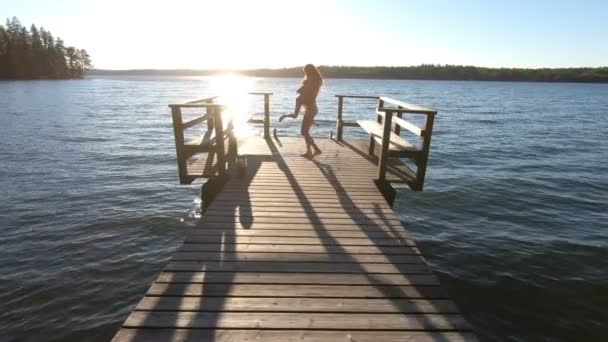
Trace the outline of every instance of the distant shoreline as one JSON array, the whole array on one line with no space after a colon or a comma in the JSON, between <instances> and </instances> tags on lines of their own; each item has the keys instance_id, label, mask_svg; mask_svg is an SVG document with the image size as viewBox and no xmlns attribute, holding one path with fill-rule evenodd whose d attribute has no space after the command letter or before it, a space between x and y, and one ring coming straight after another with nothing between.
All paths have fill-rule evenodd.
<instances>
[{"instance_id":1,"label":"distant shoreline","mask_svg":"<svg viewBox=\"0 0 608 342\"><path fill-rule=\"evenodd\" d=\"M534 82L569 83L608 83L608 67L588 68L548 68L534 69L512 68L484 68L468 66L434 65L422 65L409 67L357 67L335 66L321 66L320 69L325 78L359 79L415 80L486 81ZM207 70L185 69L145 69L115 70L93 69L89 71L87 75L155 76L210 76L226 74L237 74L256 77L302 77L302 72L300 67L294 68L237 70Z\"/></svg>"}]
</instances>

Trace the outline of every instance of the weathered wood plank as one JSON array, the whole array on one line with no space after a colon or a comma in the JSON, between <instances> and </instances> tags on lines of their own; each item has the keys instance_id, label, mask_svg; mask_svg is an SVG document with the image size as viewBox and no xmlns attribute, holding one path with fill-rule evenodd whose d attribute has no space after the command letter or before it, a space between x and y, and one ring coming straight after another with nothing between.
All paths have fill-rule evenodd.
<instances>
[{"instance_id":1,"label":"weathered wood plank","mask_svg":"<svg viewBox=\"0 0 608 342\"><path fill-rule=\"evenodd\" d=\"M213 238L209 236L192 235L185 238L185 243L208 243L229 245L230 244L275 244L298 245L330 245L339 246L343 245L368 246L415 246L414 242L409 239L389 239L375 238L371 240L367 238L332 238L326 237L318 238L296 237L269 237L247 236L241 236L227 237L223 239Z\"/></svg>"},{"instance_id":2,"label":"weathered wood plank","mask_svg":"<svg viewBox=\"0 0 608 342\"><path fill-rule=\"evenodd\" d=\"M238 341L249 342L255 341L260 342L405 342L474 342L478 340L472 333L462 332L436 332L414 331L364 331L346 330L342 331L304 330L241 330L233 329L229 330L217 329L140 329L122 328L114 338L112 342L155 342L159 341L182 342L190 341L211 342L234 342Z\"/></svg>"},{"instance_id":3,"label":"weathered wood plank","mask_svg":"<svg viewBox=\"0 0 608 342\"><path fill-rule=\"evenodd\" d=\"M185 230L189 236L202 235L215 236L219 235L224 236L244 236L271 237L312 237L325 236L337 238L368 238L372 239L376 238L389 239L387 238L404 239L408 239L407 234L399 232L379 231L372 232L368 231L328 231L320 232L308 230L280 229L220 229L198 228Z\"/></svg>"},{"instance_id":4,"label":"weathered wood plank","mask_svg":"<svg viewBox=\"0 0 608 342\"><path fill-rule=\"evenodd\" d=\"M218 217L230 217L241 216L244 214L251 215L256 217L275 218L292 218L297 219L315 217L326 219L338 219L367 220L371 221L386 220L401 222L397 216L391 213L384 214L380 213L368 213L368 214L356 212L327 212L305 211L296 212L294 211L261 211L264 209L253 210L248 207L240 207L232 210L217 210L205 213L205 218Z\"/></svg>"},{"instance_id":5,"label":"weathered wood plank","mask_svg":"<svg viewBox=\"0 0 608 342\"><path fill-rule=\"evenodd\" d=\"M318 224L306 223L297 223L287 224L279 223L277 224L268 222L264 223L256 222L252 219L250 219L245 216L239 217L239 222L209 222L200 225L193 229L220 229L224 230L253 229L260 229L295 230L306 230L310 231L320 226ZM350 225L348 224L327 224L323 226L323 231L329 232L336 231L349 231L372 232L376 231L385 232L392 232L395 234L406 234L401 226L389 225L365 224Z\"/></svg>"},{"instance_id":6,"label":"weathered wood plank","mask_svg":"<svg viewBox=\"0 0 608 342\"><path fill-rule=\"evenodd\" d=\"M262 312L246 313L224 312L220 315L207 312L181 312L177 315L171 312L141 311L135 311L126 321L123 326L137 328L143 327L160 328L218 328L237 329L241 328L256 329L349 329L358 330L420 330L424 329L433 330L465 330L471 328L462 316L453 314L346 314L320 313L266 313Z\"/></svg>"},{"instance_id":7,"label":"weathered wood plank","mask_svg":"<svg viewBox=\"0 0 608 342\"><path fill-rule=\"evenodd\" d=\"M323 285L420 285L424 286L433 285L439 285L439 281L436 276L429 274L414 275L396 274L333 274L329 277L327 273L300 273L270 272L257 273L245 272L173 272L163 271L156 280L157 283L205 283L209 284L214 283L233 284L280 284Z\"/></svg>"},{"instance_id":8,"label":"weathered wood plank","mask_svg":"<svg viewBox=\"0 0 608 342\"><path fill-rule=\"evenodd\" d=\"M228 200L217 199L211 204L210 208L223 207L229 207L233 208L241 206L254 207L264 206L267 207L292 207L308 209L321 207L326 208L362 209L385 209L389 207L388 203L385 201L348 201L348 203L341 203L334 201L318 201L314 204L310 203L302 203L297 200L289 200L291 201L266 199L262 201L259 199L252 203L245 194L240 199Z\"/></svg>"},{"instance_id":9,"label":"weathered wood plank","mask_svg":"<svg viewBox=\"0 0 608 342\"><path fill-rule=\"evenodd\" d=\"M310 253L333 254L376 254L391 255L414 254L420 254L419 248L413 246L400 246L396 247L388 246L373 246L325 245L309 245L287 244L232 244L228 245L217 243L184 243L178 251L191 251L238 252L265 252L288 253Z\"/></svg>"},{"instance_id":10,"label":"weathered wood plank","mask_svg":"<svg viewBox=\"0 0 608 342\"><path fill-rule=\"evenodd\" d=\"M396 216L392 210L388 207L373 207L369 208L350 206L352 207L330 206L317 207L311 206L306 207L302 206L286 206L280 207L276 206L260 205L253 203L241 206L227 205L220 205L214 203L209 206L214 209L204 214L207 216L227 214L234 215L240 212L246 212L251 214L260 215L279 213L287 215L289 213L296 213L301 215L305 213L315 213L319 214L324 213L333 214L331 213L354 215L387 216L394 217Z\"/></svg>"},{"instance_id":11,"label":"weathered wood plank","mask_svg":"<svg viewBox=\"0 0 608 342\"><path fill-rule=\"evenodd\" d=\"M148 296L211 297L302 297L329 298L378 298L447 299L445 291L438 286L424 286L364 285L355 286L351 285L312 285L290 284L194 284L168 283L154 283L147 292Z\"/></svg>"},{"instance_id":12,"label":"weathered wood plank","mask_svg":"<svg viewBox=\"0 0 608 342\"><path fill-rule=\"evenodd\" d=\"M356 218L324 218L311 215L311 217L303 217L299 218L289 217L256 217L251 220L260 223L268 223L299 224L312 224L321 228L326 224L368 225L372 224L381 225L390 224L399 226L400 222L398 219L378 219ZM202 223L213 222L242 222L242 217L204 216L201 221Z\"/></svg>"},{"instance_id":13,"label":"weathered wood plank","mask_svg":"<svg viewBox=\"0 0 608 342\"><path fill-rule=\"evenodd\" d=\"M144 297L137 306L135 310L142 311L199 311L250 312L312 312L375 313L458 313L456 306L451 300L394 299L385 299L324 298L322 301L317 298L282 298L238 297Z\"/></svg>"},{"instance_id":14,"label":"weathered wood plank","mask_svg":"<svg viewBox=\"0 0 608 342\"><path fill-rule=\"evenodd\" d=\"M421 263L425 261L420 255L396 255L391 257L381 254L364 255L350 254L322 254L300 253L272 253L230 252L216 253L218 252L176 252L171 260L176 261L229 261L233 262L244 261L273 261L294 262L304 262L308 263L321 262L344 263L387 263L391 264L400 263Z\"/></svg>"},{"instance_id":15,"label":"weathered wood plank","mask_svg":"<svg viewBox=\"0 0 608 342\"><path fill-rule=\"evenodd\" d=\"M170 261L165 268L166 271L215 271L238 272L291 272L304 273L308 272L317 273L328 273L332 274L345 273L376 273L429 274L431 270L422 262L402 264L358 263L312 262L305 262L300 262L264 261L240 261L236 262L228 261Z\"/></svg>"}]
</instances>

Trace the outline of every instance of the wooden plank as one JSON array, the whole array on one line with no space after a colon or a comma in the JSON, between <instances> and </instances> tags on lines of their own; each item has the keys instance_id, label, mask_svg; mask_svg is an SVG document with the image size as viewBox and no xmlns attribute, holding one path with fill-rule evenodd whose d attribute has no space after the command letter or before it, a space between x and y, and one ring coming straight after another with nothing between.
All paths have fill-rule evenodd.
<instances>
[{"instance_id":1,"label":"wooden plank","mask_svg":"<svg viewBox=\"0 0 608 342\"><path fill-rule=\"evenodd\" d=\"M184 298L174 297L144 297L137 306L135 310L140 311L197 311L248 312L295 312L370 313L459 313L455 305L451 300L397 299L385 299L324 298L322 301L317 298L276 298L242 297L188 297Z\"/></svg>"},{"instance_id":2,"label":"wooden plank","mask_svg":"<svg viewBox=\"0 0 608 342\"><path fill-rule=\"evenodd\" d=\"M376 285L372 286L362 285L355 286L351 285L311 285L289 284L199 284L153 283L146 294L150 296L213 297L302 297L327 298L407 298L448 299L444 290L438 286L410 286Z\"/></svg>"},{"instance_id":3,"label":"wooden plank","mask_svg":"<svg viewBox=\"0 0 608 342\"><path fill-rule=\"evenodd\" d=\"M380 98L379 96L373 95L363 95L345 94L336 94L335 97L342 98L346 98L365 99L369 99L376 100Z\"/></svg>"},{"instance_id":4,"label":"wooden plank","mask_svg":"<svg viewBox=\"0 0 608 342\"><path fill-rule=\"evenodd\" d=\"M289 201L267 200L252 202L245 195L240 199L232 201L230 200L215 200L211 203L209 211L213 210L210 208L221 208L253 207L262 207L275 210L283 207L288 208L301 208L304 210L322 212L323 210L336 209L343 209L348 212L351 212L352 210L367 209L381 210L390 208L386 201L362 201L343 203L317 201L317 204L324 203L321 205L314 205L310 203L302 203L298 201Z\"/></svg>"},{"instance_id":5,"label":"wooden plank","mask_svg":"<svg viewBox=\"0 0 608 342\"><path fill-rule=\"evenodd\" d=\"M123 326L137 328L143 327L160 328L195 328L246 329L346 329L361 330L421 330L421 329L454 331L471 329L462 316L451 314L347 314L321 313L268 313L264 312L246 313L224 312L220 315L207 312L181 312L177 315L171 312L141 311L135 311L126 321Z\"/></svg>"},{"instance_id":6,"label":"wooden plank","mask_svg":"<svg viewBox=\"0 0 608 342\"><path fill-rule=\"evenodd\" d=\"M400 246L396 247L386 246L357 246L341 245L337 246L329 245L309 245L287 244L234 244L228 245L217 243L187 243L186 241L178 251L216 251L223 252L227 251L240 252L264 252L287 253L310 253L333 254L378 254L391 255L414 254L418 254L421 252L414 246Z\"/></svg>"},{"instance_id":7,"label":"wooden plank","mask_svg":"<svg viewBox=\"0 0 608 342\"><path fill-rule=\"evenodd\" d=\"M185 129L186 129L201 123L209 119L207 114L205 114L192 119L186 122L182 123L182 128Z\"/></svg>"},{"instance_id":8,"label":"wooden plank","mask_svg":"<svg viewBox=\"0 0 608 342\"><path fill-rule=\"evenodd\" d=\"M246 206L240 206L231 210L219 210L209 211L205 213L205 218L218 217L237 217L243 215L248 215L257 217L272 218L292 218L296 221L302 219L316 218L319 219L350 219L358 222L362 221L379 222L388 224L389 220L394 225L399 225L400 219L392 213L362 213L356 210L339 212L335 211L327 211L317 212L313 209L297 211L291 211L287 210L283 211L267 211L263 208L254 209Z\"/></svg>"},{"instance_id":9,"label":"wooden plank","mask_svg":"<svg viewBox=\"0 0 608 342\"><path fill-rule=\"evenodd\" d=\"M317 273L328 273L332 274L345 273L371 273L394 274L402 273L405 274L429 274L430 272L427 266L423 262L404 264L397 264L363 263L309 262L257 261L240 261L236 262L228 261L170 261L165 268L166 271L202 271L217 272L221 271L230 272L256 272Z\"/></svg>"},{"instance_id":10,"label":"wooden plank","mask_svg":"<svg viewBox=\"0 0 608 342\"><path fill-rule=\"evenodd\" d=\"M342 213L368 215L387 215L393 217L395 215L388 205L380 207L370 206L372 207L357 207L355 206L343 207L339 205L318 207L312 206L287 206L281 207L277 206L259 205L252 203L247 206L237 206L224 204L220 205L212 203L213 210L208 211L205 215L211 215L227 213L234 213L247 210L248 212L262 215L266 213L307 213L311 212L318 213Z\"/></svg>"},{"instance_id":11,"label":"wooden plank","mask_svg":"<svg viewBox=\"0 0 608 342\"><path fill-rule=\"evenodd\" d=\"M390 135L389 150L394 151L403 151L407 152L418 153L420 150L408 142L403 138L389 131ZM374 121L366 120L358 120L359 125L367 132L376 139L376 142L380 144L382 143L383 129L382 125Z\"/></svg>"},{"instance_id":12,"label":"wooden plank","mask_svg":"<svg viewBox=\"0 0 608 342\"><path fill-rule=\"evenodd\" d=\"M112 342L151 342L160 341L183 342L189 341L214 342L256 341L265 342L398 342L474 342L478 340L472 333L462 332L439 332L417 331L366 331L344 330L340 331L318 330L243 330L233 329L229 330L217 329L138 329L122 328L114 338Z\"/></svg>"},{"instance_id":13,"label":"wooden plank","mask_svg":"<svg viewBox=\"0 0 608 342\"><path fill-rule=\"evenodd\" d=\"M254 220L253 219L249 220L244 215L239 217L240 222L217 222L201 224L199 227L193 229L212 229L233 230L246 229L250 230L263 229L290 230L306 230L310 231L320 227L319 226L311 223L296 223L292 224L249 222ZM407 239L407 233L403 232L403 228L397 225L393 225L361 224L357 225L341 224L333 224L329 225L323 225L321 232L348 231L373 232L389 232L393 234L398 234Z\"/></svg>"},{"instance_id":14,"label":"wooden plank","mask_svg":"<svg viewBox=\"0 0 608 342\"><path fill-rule=\"evenodd\" d=\"M187 234L193 236L223 236L227 237L236 236L248 236L271 237L317 237L322 234L319 232L308 230L280 229L272 229L268 230L256 229L220 229L198 228L185 230ZM371 232L357 231L349 230L351 231L327 231L323 233L329 237L342 238L385 238L406 239L408 238L407 234L401 234L397 232L375 231Z\"/></svg>"},{"instance_id":15,"label":"wooden plank","mask_svg":"<svg viewBox=\"0 0 608 342\"><path fill-rule=\"evenodd\" d=\"M395 116L393 116L393 123L400 127L404 128L408 130L412 133L418 136L424 136L426 132L422 129L403 119L399 117ZM385 113L381 111L376 111L377 115L383 116L386 114Z\"/></svg>"},{"instance_id":16,"label":"wooden plank","mask_svg":"<svg viewBox=\"0 0 608 342\"><path fill-rule=\"evenodd\" d=\"M394 99L387 97L383 96L379 98L386 103L401 107L400 111L410 113L416 113L434 115L436 114L436 111L428 108ZM392 110L394 109L389 109Z\"/></svg>"},{"instance_id":17,"label":"wooden plank","mask_svg":"<svg viewBox=\"0 0 608 342\"><path fill-rule=\"evenodd\" d=\"M401 222L397 219L392 219L388 218L384 219L375 219L363 217L355 218L331 218L321 217L311 214L310 217L255 217L255 222L262 223L289 224L312 224L319 228L323 228L323 225L327 224L366 225L397 225ZM204 224L208 222L241 222L242 218L240 217L212 216L204 216L201 222Z\"/></svg>"},{"instance_id":18,"label":"wooden plank","mask_svg":"<svg viewBox=\"0 0 608 342\"><path fill-rule=\"evenodd\" d=\"M444 290L438 286L413 286L375 285L371 286L363 285L313 285L291 284L199 284L154 283L148 290L147 296L212 297L301 297L326 298L413 298L448 299Z\"/></svg>"},{"instance_id":19,"label":"wooden plank","mask_svg":"<svg viewBox=\"0 0 608 342\"><path fill-rule=\"evenodd\" d=\"M419 255L397 255L390 258L384 255L358 255L336 254L321 254L299 253L273 253L231 252L218 253L214 252L178 252L173 256L172 260L209 261L228 261L232 262L245 261L249 262L254 261L273 261L294 262L303 262L310 263L321 262L344 263L421 263L424 261Z\"/></svg>"},{"instance_id":20,"label":"wooden plank","mask_svg":"<svg viewBox=\"0 0 608 342\"><path fill-rule=\"evenodd\" d=\"M334 195L338 194L351 196L360 194L365 195L377 195L378 188L365 188L345 190L338 191L332 188L328 189L327 187L323 188L312 189L310 188L306 189L296 188L298 189L288 188L276 188L264 187L262 188L248 187L228 188L229 187L223 189L222 194L237 194L241 195L245 192L250 195L253 194L257 194L261 195L266 194L274 195L278 193L283 194L293 194L309 196L318 194L323 195Z\"/></svg>"},{"instance_id":21,"label":"wooden plank","mask_svg":"<svg viewBox=\"0 0 608 342\"><path fill-rule=\"evenodd\" d=\"M322 285L413 285L420 286L439 285L439 281L435 275L429 274L410 275L398 274L333 274L329 276L327 273L299 273L269 272L256 273L240 272L173 272L163 271L156 280L157 283L204 283L209 284L213 283L232 284L279 284Z\"/></svg>"},{"instance_id":22,"label":"wooden plank","mask_svg":"<svg viewBox=\"0 0 608 342\"><path fill-rule=\"evenodd\" d=\"M244 237L238 236L221 239L214 238L207 236L195 236L187 236L184 243L209 243L229 245L232 244L265 244L304 245L345 246L349 245L356 246L415 246L414 241L407 239L376 239L372 240L365 238L329 238L325 237L319 238L291 237L286 238L282 237L262 237L250 236Z\"/></svg>"},{"instance_id":23,"label":"wooden plank","mask_svg":"<svg viewBox=\"0 0 608 342\"><path fill-rule=\"evenodd\" d=\"M320 193L312 194L314 193L291 192L276 192L274 193L247 193L248 198L252 200L268 198L285 198L302 199L304 198L309 201L314 201L320 199L330 199L336 201L340 201L340 199L347 200L374 200L379 201L383 199L383 198L380 194L367 192L361 193L351 193L329 192ZM232 199L242 197L244 194L228 193L222 193L217 196L223 199Z\"/></svg>"}]
</instances>

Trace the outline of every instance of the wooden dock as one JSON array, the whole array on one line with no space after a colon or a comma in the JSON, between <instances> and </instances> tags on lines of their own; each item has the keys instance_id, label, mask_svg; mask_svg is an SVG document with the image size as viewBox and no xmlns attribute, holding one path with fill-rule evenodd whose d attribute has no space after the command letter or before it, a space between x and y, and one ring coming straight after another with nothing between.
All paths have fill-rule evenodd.
<instances>
[{"instance_id":1,"label":"wooden dock","mask_svg":"<svg viewBox=\"0 0 608 342\"><path fill-rule=\"evenodd\" d=\"M301 138L266 138L260 137L238 143L239 155L247 161L244 174L225 177L198 226L189 230L183 244L114 337L114 341L315 341L376 342L393 341L477 341L469 325L444 290L380 190L377 183L378 159L369 156L369 140L350 140L316 139L324 153L311 160L300 157L304 147ZM403 181L400 163L388 163L387 180ZM191 165L192 174L203 170Z\"/></svg>"}]
</instances>

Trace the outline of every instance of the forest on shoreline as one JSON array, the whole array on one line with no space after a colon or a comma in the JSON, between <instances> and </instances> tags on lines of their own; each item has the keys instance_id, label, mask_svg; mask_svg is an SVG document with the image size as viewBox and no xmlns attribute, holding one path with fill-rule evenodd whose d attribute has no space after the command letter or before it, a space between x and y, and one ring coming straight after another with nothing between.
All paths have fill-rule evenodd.
<instances>
[{"instance_id":1,"label":"forest on shoreline","mask_svg":"<svg viewBox=\"0 0 608 342\"><path fill-rule=\"evenodd\" d=\"M79 49L72 46L66 46L61 37L54 38L51 32L46 30L42 26L39 30L34 24L28 29L22 25L17 18L6 19L6 26L0 25L0 79L54 79L81 78L92 66L90 57L85 49Z\"/></svg>"},{"instance_id":2,"label":"forest on shoreline","mask_svg":"<svg viewBox=\"0 0 608 342\"><path fill-rule=\"evenodd\" d=\"M386 79L435 80L503 81L544 82L608 83L608 67L588 68L541 68L537 69L517 68L488 68L471 66L451 65L425 65L415 66L389 67L325 66L318 67L325 78ZM124 75L141 76L145 75L158 76L202 76L232 73L258 77L303 77L301 66L293 68L237 70L205 70L183 69L166 70L152 69L117 70L107 70L93 69L89 74L102 75Z\"/></svg>"}]
</instances>

